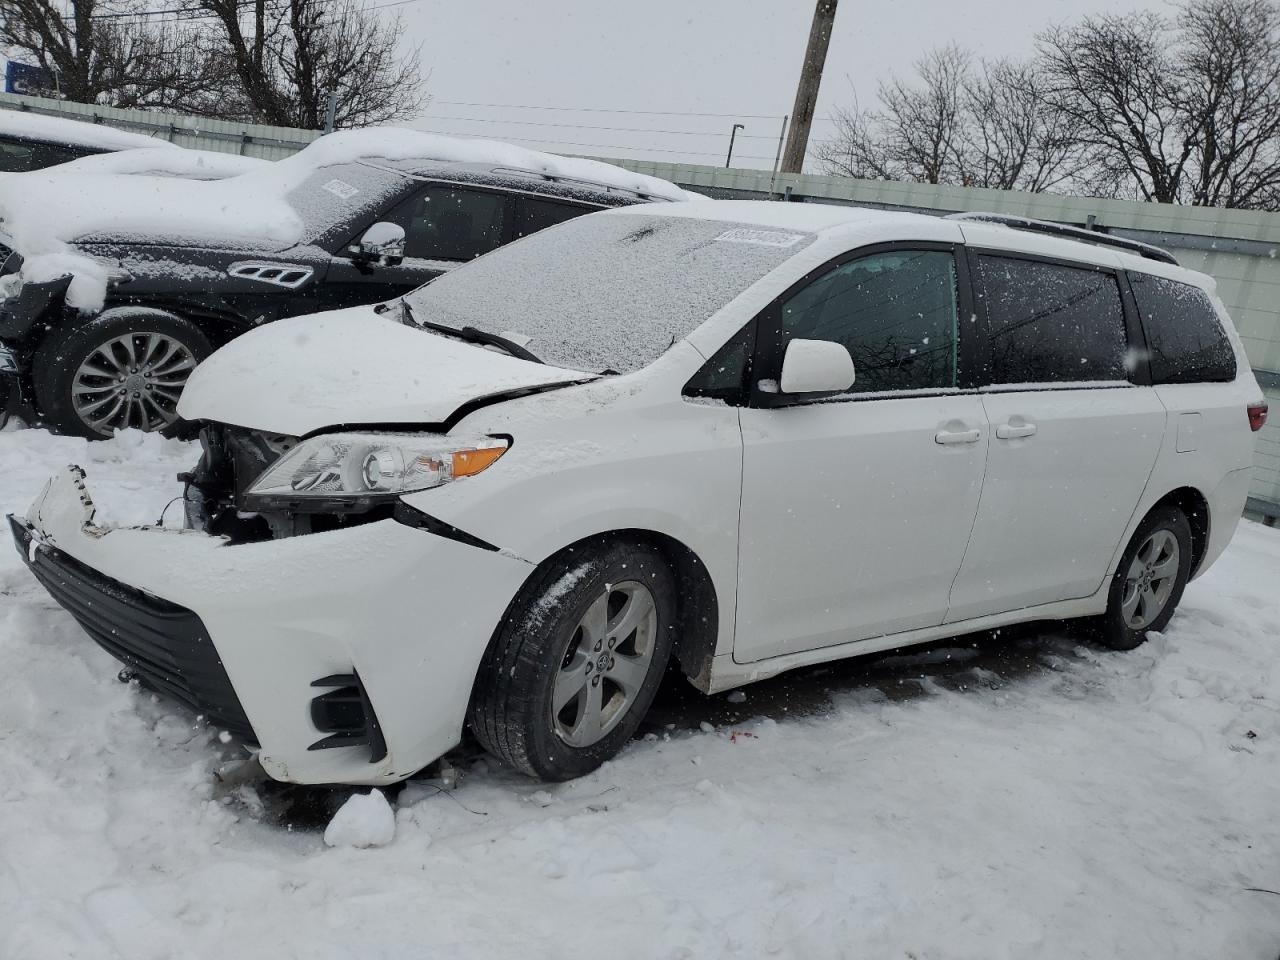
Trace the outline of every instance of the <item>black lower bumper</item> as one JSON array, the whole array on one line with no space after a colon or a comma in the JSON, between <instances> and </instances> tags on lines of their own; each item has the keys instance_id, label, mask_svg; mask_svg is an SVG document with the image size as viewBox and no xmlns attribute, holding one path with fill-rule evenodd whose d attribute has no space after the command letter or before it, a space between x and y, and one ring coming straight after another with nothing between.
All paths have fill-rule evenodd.
<instances>
[{"instance_id":1,"label":"black lower bumper","mask_svg":"<svg viewBox=\"0 0 1280 960\"><path fill-rule=\"evenodd\" d=\"M15 543L31 571L58 604L68 611L95 642L127 667L146 686L167 697L175 699L206 718L210 724L225 729L247 743L256 744L258 740L204 625L194 612L107 577L48 544L31 551L32 533L25 523L12 515L8 517Z\"/></svg>"}]
</instances>

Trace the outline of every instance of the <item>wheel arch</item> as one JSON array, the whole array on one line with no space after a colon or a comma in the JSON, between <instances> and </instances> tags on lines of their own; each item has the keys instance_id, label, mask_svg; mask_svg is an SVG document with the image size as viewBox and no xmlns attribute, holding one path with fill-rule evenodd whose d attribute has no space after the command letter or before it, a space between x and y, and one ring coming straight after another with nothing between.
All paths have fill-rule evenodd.
<instances>
[{"instance_id":1,"label":"wheel arch","mask_svg":"<svg viewBox=\"0 0 1280 960\"><path fill-rule=\"evenodd\" d=\"M657 549L670 566L678 587L677 604L678 634L672 649L672 656L691 683L705 691L708 685L720 627L719 597L713 579L705 564L695 551L673 536L650 529L630 527L600 532L583 537L558 549L533 566L521 587L516 591L495 628L490 643L497 637L503 625L528 598L530 585L538 581L540 573L547 567L560 561L568 554L599 544L621 541L647 544ZM480 678L478 674L473 680L473 688Z\"/></svg>"},{"instance_id":2,"label":"wheel arch","mask_svg":"<svg viewBox=\"0 0 1280 960\"><path fill-rule=\"evenodd\" d=\"M1209 539L1211 518L1208 500L1202 492L1192 486L1181 486L1166 493L1147 510L1142 520L1158 509L1171 506L1177 508L1187 519L1192 533L1192 552L1191 577L1195 576L1206 553Z\"/></svg>"},{"instance_id":3,"label":"wheel arch","mask_svg":"<svg viewBox=\"0 0 1280 960\"><path fill-rule=\"evenodd\" d=\"M228 309L218 309L202 303L182 300L160 299L152 302L141 300L126 300L108 301L105 309L95 316L100 317L110 313L114 315L126 315L131 312L163 314L196 325L216 349L255 327L251 319Z\"/></svg>"}]
</instances>

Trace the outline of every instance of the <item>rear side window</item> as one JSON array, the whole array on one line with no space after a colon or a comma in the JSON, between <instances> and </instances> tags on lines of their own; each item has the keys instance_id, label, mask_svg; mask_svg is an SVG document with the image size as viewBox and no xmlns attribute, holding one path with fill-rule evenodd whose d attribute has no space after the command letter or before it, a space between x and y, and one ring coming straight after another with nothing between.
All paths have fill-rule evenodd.
<instances>
[{"instance_id":1,"label":"rear side window","mask_svg":"<svg viewBox=\"0 0 1280 960\"><path fill-rule=\"evenodd\" d=\"M1127 337L1118 282L1111 273L1038 261L983 255L978 260L977 303L986 316L991 384L1010 384L1126 380Z\"/></svg>"},{"instance_id":2,"label":"rear side window","mask_svg":"<svg viewBox=\"0 0 1280 960\"><path fill-rule=\"evenodd\" d=\"M592 211L592 208L571 204L534 198L523 198L518 202L514 240Z\"/></svg>"},{"instance_id":3,"label":"rear side window","mask_svg":"<svg viewBox=\"0 0 1280 960\"><path fill-rule=\"evenodd\" d=\"M1129 277L1148 343L1152 382L1158 384L1201 382L1229 382L1236 378L1235 355L1208 295L1198 287L1146 274L1130 273Z\"/></svg>"},{"instance_id":4,"label":"rear side window","mask_svg":"<svg viewBox=\"0 0 1280 960\"><path fill-rule=\"evenodd\" d=\"M783 345L793 339L832 340L847 347L855 364L855 392L952 388L957 385L957 287L954 257L950 252L909 250L867 256L835 267L792 295L781 307Z\"/></svg>"}]
</instances>

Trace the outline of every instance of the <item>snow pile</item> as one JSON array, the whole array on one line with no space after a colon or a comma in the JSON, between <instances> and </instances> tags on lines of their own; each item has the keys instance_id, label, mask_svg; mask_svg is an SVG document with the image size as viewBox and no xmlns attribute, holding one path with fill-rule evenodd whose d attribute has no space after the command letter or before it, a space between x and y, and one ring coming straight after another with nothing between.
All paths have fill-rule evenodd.
<instances>
[{"instance_id":1,"label":"snow pile","mask_svg":"<svg viewBox=\"0 0 1280 960\"><path fill-rule=\"evenodd\" d=\"M106 151L117 151L139 148L180 149L172 144L148 135L121 130L107 125L77 121L59 117L47 116L0 105L0 136L17 137L96 148Z\"/></svg>"},{"instance_id":2,"label":"snow pile","mask_svg":"<svg viewBox=\"0 0 1280 960\"><path fill-rule=\"evenodd\" d=\"M196 180L215 180L235 176L265 167L271 161L221 152L192 149L163 149L151 147L98 154L80 158L46 169L58 173L86 173L128 175L170 176Z\"/></svg>"},{"instance_id":3,"label":"snow pile","mask_svg":"<svg viewBox=\"0 0 1280 960\"><path fill-rule=\"evenodd\" d=\"M1245 522L1219 564L1190 587L1166 634L1130 654L1085 647L1057 631L1008 642L1007 655L902 654L893 661L894 683L875 680L888 666L829 667L749 687L747 702L660 724L592 776L567 784L539 785L477 759L459 759L460 785L446 795L428 778L412 782L395 801L395 837L373 860L349 849L326 849L322 829L261 808L266 790L217 788L211 775L231 750L189 712L116 680L117 668L27 574L14 550L0 550L0 656L6 666L0 737L0 958L407 957L424 953L459 958L715 957L1034 958L1041 960L1275 957L1279 924L1280 858L1280 531ZM0 511L24 510L53 469L80 461L99 508L153 519L178 486L172 475L195 459L195 447L108 441L91 463L84 442L23 430L0 433Z\"/></svg>"},{"instance_id":4,"label":"snow pile","mask_svg":"<svg viewBox=\"0 0 1280 960\"><path fill-rule=\"evenodd\" d=\"M334 816L324 831L323 840L327 846L363 848L385 846L395 838L395 815L381 790L374 789L368 794L355 793L347 800Z\"/></svg>"}]
</instances>

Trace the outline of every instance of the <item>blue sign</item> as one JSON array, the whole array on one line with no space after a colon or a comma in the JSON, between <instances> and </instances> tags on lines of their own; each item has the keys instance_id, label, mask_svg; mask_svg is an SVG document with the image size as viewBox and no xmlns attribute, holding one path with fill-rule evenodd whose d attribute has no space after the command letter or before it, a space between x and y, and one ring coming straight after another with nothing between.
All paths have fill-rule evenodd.
<instances>
[{"instance_id":1,"label":"blue sign","mask_svg":"<svg viewBox=\"0 0 1280 960\"><path fill-rule=\"evenodd\" d=\"M56 90L56 81L52 72L42 67L24 64L9 60L6 65L5 76L5 92L32 96L47 95Z\"/></svg>"}]
</instances>

